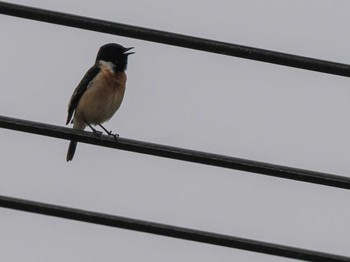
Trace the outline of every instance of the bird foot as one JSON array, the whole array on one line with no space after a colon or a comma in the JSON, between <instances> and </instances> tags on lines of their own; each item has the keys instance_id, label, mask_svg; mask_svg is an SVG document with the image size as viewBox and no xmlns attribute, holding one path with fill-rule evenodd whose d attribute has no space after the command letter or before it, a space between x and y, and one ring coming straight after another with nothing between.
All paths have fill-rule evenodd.
<instances>
[{"instance_id":1,"label":"bird foot","mask_svg":"<svg viewBox=\"0 0 350 262\"><path fill-rule=\"evenodd\" d=\"M118 141L119 135L120 134L115 134L111 132L113 131L110 131L106 133L109 134L107 135L114 137L115 140Z\"/></svg>"},{"instance_id":2,"label":"bird foot","mask_svg":"<svg viewBox=\"0 0 350 262\"><path fill-rule=\"evenodd\" d=\"M100 138L103 132L99 131L95 129L93 129L93 134L96 136Z\"/></svg>"},{"instance_id":3,"label":"bird foot","mask_svg":"<svg viewBox=\"0 0 350 262\"><path fill-rule=\"evenodd\" d=\"M116 141L118 141L119 135L120 134L113 134L113 132L112 131L108 131L103 125L99 124L99 125L109 136L113 136Z\"/></svg>"}]
</instances>

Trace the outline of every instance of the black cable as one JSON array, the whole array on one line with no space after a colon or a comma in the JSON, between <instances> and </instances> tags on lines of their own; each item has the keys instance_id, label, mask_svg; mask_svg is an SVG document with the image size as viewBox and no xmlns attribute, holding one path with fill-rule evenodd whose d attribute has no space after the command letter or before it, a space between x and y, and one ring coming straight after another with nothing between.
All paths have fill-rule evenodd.
<instances>
[{"instance_id":1,"label":"black cable","mask_svg":"<svg viewBox=\"0 0 350 262\"><path fill-rule=\"evenodd\" d=\"M350 258L326 253L286 246L253 240L209 232L163 224L112 215L83 210L26 200L3 196L0 196L0 207L30 212L45 215L86 222L125 229L154 234L199 242L221 246L240 249L296 259L310 261L326 261L330 262L337 261L350 261Z\"/></svg>"},{"instance_id":2,"label":"black cable","mask_svg":"<svg viewBox=\"0 0 350 262\"><path fill-rule=\"evenodd\" d=\"M73 27L116 35L124 36L139 39L177 46L215 53L260 61L287 66L315 71L349 77L350 75L350 65L283 53L217 41L168 32L129 25L97 19L69 14L47 10L20 5L3 2L0 1L0 14L8 15Z\"/></svg>"},{"instance_id":3,"label":"black cable","mask_svg":"<svg viewBox=\"0 0 350 262\"><path fill-rule=\"evenodd\" d=\"M99 138L89 132L80 131L69 128L25 120L18 119L2 116L0 116L0 127L20 131L47 136L70 140L72 139L81 142L129 151L169 158L226 168L239 170L288 179L307 182L346 189L350 189L350 178L342 176L301 169L249 160L221 155L181 148L151 143L123 138L119 137L117 143L113 137L103 135Z\"/></svg>"}]
</instances>

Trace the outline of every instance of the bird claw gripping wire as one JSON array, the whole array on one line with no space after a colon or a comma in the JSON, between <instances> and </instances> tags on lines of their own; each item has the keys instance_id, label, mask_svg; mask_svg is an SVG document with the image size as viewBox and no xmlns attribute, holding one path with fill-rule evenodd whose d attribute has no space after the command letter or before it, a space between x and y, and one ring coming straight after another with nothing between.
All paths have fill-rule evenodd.
<instances>
[{"instance_id":1,"label":"bird claw gripping wire","mask_svg":"<svg viewBox=\"0 0 350 262\"><path fill-rule=\"evenodd\" d=\"M106 131L106 133L110 136L114 137L115 141L118 141L119 135L120 134L115 133L115 134L111 132L113 131Z\"/></svg>"},{"instance_id":2,"label":"bird claw gripping wire","mask_svg":"<svg viewBox=\"0 0 350 262\"><path fill-rule=\"evenodd\" d=\"M99 124L100 127L110 136L114 137L115 140L118 141L119 135L120 134L115 134L111 131L108 131L103 125Z\"/></svg>"},{"instance_id":3,"label":"bird claw gripping wire","mask_svg":"<svg viewBox=\"0 0 350 262\"><path fill-rule=\"evenodd\" d=\"M95 129L93 129L93 134L98 137L100 138L103 133L104 132L99 131Z\"/></svg>"},{"instance_id":4,"label":"bird claw gripping wire","mask_svg":"<svg viewBox=\"0 0 350 262\"><path fill-rule=\"evenodd\" d=\"M87 122L87 124L91 129L94 135L100 138L103 132L99 131L94 128L89 124Z\"/></svg>"},{"instance_id":5,"label":"bird claw gripping wire","mask_svg":"<svg viewBox=\"0 0 350 262\"><path fill-rule=\"evenodd\" d=\"M118 142L119 134L115 134L111 133L110 135L114 137L115 141Z\"/></svg>"}]
</instances>

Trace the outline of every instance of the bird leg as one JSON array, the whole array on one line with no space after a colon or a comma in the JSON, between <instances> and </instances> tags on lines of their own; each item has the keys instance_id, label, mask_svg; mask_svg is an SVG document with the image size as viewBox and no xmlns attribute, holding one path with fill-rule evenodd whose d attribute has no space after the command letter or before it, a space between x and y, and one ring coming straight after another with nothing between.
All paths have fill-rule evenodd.
<instances>
[{"instance_id":1,"label":"bird leg","mask_svg":"<svg viewBox=\"0 0 350 262\"><path fill-rule=\"evenodd\" d=\"M103 125L99 124L99 125L109 136L113 136L115 139L116 141L118 139L119 135L120 134L113 134L112 131L108 131Z\"/></svg>"},{"instance_id":2,"label":"bird leg","mask_svg":"<svg viewBox=\"0 0 350 262\"><path fill-rule=\"evenodd\" d=\"M94 128L88 123L86 123L91 129L92 130L94 135L98 137L101 137L102 132L97 130Z\"/></svg>"}]
</instances>

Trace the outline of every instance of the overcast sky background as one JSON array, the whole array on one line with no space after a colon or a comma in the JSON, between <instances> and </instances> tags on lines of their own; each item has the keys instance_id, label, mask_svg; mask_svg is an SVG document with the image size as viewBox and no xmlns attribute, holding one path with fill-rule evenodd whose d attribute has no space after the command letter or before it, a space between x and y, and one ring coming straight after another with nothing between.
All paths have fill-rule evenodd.
<instances>
[{"instance_id":1,"label":"overcast sky background","mask_svg":"<svg viewBox=\"0 0 350 262\"><path fill-rule=\"evenodd\" d=\"M0 15L0 40L0 115L64 126L68 102L74 89L94 61L98 48L105 43L113 42L135 47L136 54L129 58L127 91L121 108L105 126L124 137L284 165L350 176L349 114L350 110L350 80L346 78L137 40ZM1 161L0 194L10 196L191 228L343 255L350 256L350 192L345 190L144 155L79 143L73 162L64 161L69 141L0 129ZM283 1L279 0L203 1L178 0L118 1L111 0L87 1L37 1L12 1L11 2L124 23L345 63L350 63L350 37L347 30L350 20L350 2L337 0ZM283 258L136 232L10 210L0 208L0 261L8 261L222 261L292 261Z\"/></svg>"}]
</instances>

